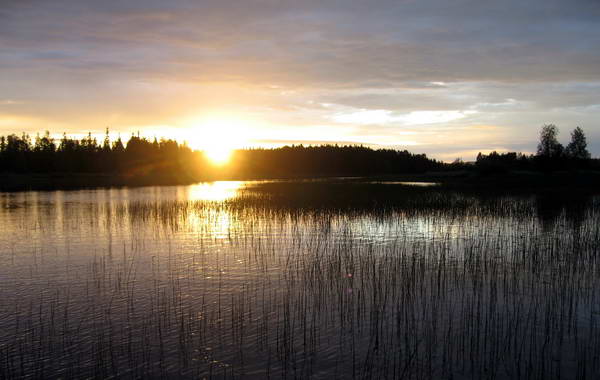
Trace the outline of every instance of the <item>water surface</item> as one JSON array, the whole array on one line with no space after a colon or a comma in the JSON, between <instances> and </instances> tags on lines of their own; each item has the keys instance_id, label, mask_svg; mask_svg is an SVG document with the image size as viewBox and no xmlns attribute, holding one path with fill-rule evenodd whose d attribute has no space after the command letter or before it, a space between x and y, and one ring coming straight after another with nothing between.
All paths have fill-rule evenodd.
<instances>
[{"instance_id":1,"label":"water surface","mask_svg":"<svg viewBox=\"0 0 600 380\"><path fill-rule=\"evenodd\" d=\"M600 273L598 265L599 215L597 198L586 198L573 203L532 196L479 197L430 189L414 203L388 204L375 198L372 206L330 208L279 202L276 195L250 191L257 182L217 182L186 186L9 193L0 193L0 377L63 378L116 377L123 378L196 377L239 378L291 377L298 378L595 378L599 373Z\"/></svg>"}]
</instances>

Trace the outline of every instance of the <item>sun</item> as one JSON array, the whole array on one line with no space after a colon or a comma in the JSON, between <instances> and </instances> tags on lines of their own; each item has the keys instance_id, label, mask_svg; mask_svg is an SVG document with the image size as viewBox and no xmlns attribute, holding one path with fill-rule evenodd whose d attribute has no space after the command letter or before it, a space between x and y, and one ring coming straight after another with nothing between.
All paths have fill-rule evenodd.
<instances>
[{"instance_id":1,"label":"sun","mask_svg":"<svg viewBox=\"0 0 600 380\"><path fill-rule=\"evenodd\" d=\"M241 120L223 117L206 119L193 123L189 128L189 141L191 148L198 150L203 151L207 159L214 165L220 166L225 165L230 161L234 151L245 146L247 142L246 134L248 126Z\"/></svg>"},{"instance_id":2,"label":"sun","mask_svg":"<svg viewBox=\"0 0 600 380\"><path fill-rule=\"evenodd\" d=\"M213 164L218 165L224 165L228 163L232 155L233 151L232 147L222 146L217 145L212 147L208 147L203 150L205 155Z\"/></svg>"}]
</instances>

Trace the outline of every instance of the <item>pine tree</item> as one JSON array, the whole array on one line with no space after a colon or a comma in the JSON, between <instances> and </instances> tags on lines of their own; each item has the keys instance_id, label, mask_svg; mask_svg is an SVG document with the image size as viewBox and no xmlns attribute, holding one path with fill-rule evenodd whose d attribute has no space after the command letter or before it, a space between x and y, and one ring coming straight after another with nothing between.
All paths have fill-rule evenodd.
<instances>
[{"instance_id":1,"label":"pine tree","mask_svg":"<svg viewBox=\"0 0 600 380\"><path fill-rule=\"evenodd\" d=\"M112 150L116 152L120 153L125 151L125 148L120 136L119 134L118 138L113 144Z\"/></svg>"},{"instance_id":2,"label":"pine tree","mask_svg":"<svg viewBox=\"0 0 600 380\"><path fill-rule=\"evenodd\" d=\"M102 151L106 153L110 152L111 148L110 143L109 129L108 127L106 128L105 137L103 141Z\"/></svg>"}]
</instances>

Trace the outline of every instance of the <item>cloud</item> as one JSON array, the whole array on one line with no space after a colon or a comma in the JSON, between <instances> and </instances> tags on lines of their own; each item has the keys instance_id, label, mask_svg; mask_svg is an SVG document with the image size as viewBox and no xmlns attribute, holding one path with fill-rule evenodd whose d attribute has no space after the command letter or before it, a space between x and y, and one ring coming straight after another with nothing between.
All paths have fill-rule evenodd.
<instances>
[{"instance_id":1,"label":"cloud","mask_svg":"<svg viewBox=\"0 0 600 380\"><path fill-rule=\"evenodd\" d=\"M51 2L25 2L24 6L15 5L3 13L0 34L7 52L1 55L14 67L21 58L33 59L32 65L48 65L53 59L58 65L54 69L69 67L76 70L106 71L110 75L170 76L175 70L188 79L194 76L222 79L243 77L248 80L264 80L268 77L281 81L305 85L361 85L376 83L397 85L407 81L424 81L497 80L508 81L583 80L597 77L600 72L600 56L595 47L600 40L600 34L593 15L600 16L600 6L592 1L528 3L507 0L500 6L471 1L442 2L432 1L382 1L366 4L360 1L330 2L291 2L247 1L242 8L229 3L210 1L199 3L180 1L165 3L150 1L112 2L70 1L59 0Z\"/></svg>"},{"instance_id":2,"label":"cloud","mask_svg":"<svg viewBox=\"0 0 600 380\"><path fill-rule=\"evenodd\" d=\"M334 122L343 123L368 125L387 124L391 124L396 123L410 126L415 125L446 123L464 118L469 115L478 112L473 110L463 111L456 110L444 111L415 111L404 114L394 115L392 111L379 109L381 110L362 110L350 112L334 114L331 118Z\"/></svg>"},{"instance_id":3,"label":"cloud","mask_svg":"<svg viewBox=\"0 0 600 380\"><path fill-rule=\"evenodd\" d=\"M5 100L0 99L0 106L7 106L20 105L24 103L16 100L8 99L3 99Z\"/></svg>"},{"instance_id":4,"label":"cloud","mask_svg":"<svg viewBox=\"0 0 600 380\"><path fill-rule=\"evenodd\" d=\"M470 0L445 1L383 0L286 1L250 0L241 3L210 0L199 2L185 0L159 1L6 0L0 9L0 95L0 107L11 107L11 113L28 120L45 120L29 128L45 129L47 125L60 125L71 131L104 128L107 124L119 131L135 125L167 125L184 128L181 120L194 114L229 112L261 119L278 137L293 139L355 141L409 141L398 137L398 128L420 125L413 140L419 147L438 146L436 138L442 123L456 129L489 124L497 127L493 134L480 132L461 150L467 152L481 146L505 146L510 139L517 146L534 146L540 124L552 122L560 125L565 135L575 125L584 127L592 144L600 138L600 126L596 125L600 84L600 3L594 0L528 2L513 0L493 3ZM8 104L15 98L23 104ZM10 132L5 123L0 132Z\"/></svg>"}]
</instances>

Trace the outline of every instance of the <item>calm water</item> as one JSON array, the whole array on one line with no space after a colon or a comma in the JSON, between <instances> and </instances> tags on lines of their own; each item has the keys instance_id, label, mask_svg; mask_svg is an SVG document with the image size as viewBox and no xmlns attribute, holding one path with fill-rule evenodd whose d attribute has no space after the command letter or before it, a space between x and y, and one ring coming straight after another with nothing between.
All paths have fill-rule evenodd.
<instances>
[{"instance_id":1,"label":"calm water","mask_svg":"<svg viewBox=\"0 0 600 380\"><path fill-rule=\"evenodd\" d=\"M600 268L598 264L599 219L598 198L587 198L571 204L530 196L483 199L474 196L448 195L447 207L330 210L270 208L267 200L261 208L236 197L254 183L220 182L192 186L12 193L0 193L0 378L281 378L597 378L600 373Z\"/></svg>"}]
</instances>

